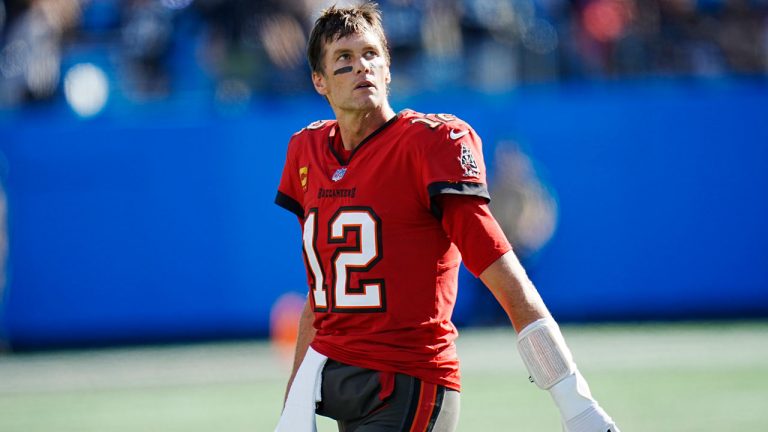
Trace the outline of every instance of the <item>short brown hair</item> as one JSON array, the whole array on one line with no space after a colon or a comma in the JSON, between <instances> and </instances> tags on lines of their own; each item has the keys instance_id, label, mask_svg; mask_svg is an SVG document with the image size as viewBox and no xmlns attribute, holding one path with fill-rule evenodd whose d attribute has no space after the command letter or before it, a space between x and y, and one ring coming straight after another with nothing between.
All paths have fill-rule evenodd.
<instances>
[{"instance_id":1,"label":"short brown hair","mask_svg":"<svg viewBox=\"0 0 768 432\"><path fill-rule=\"evenodd\" d=\"M381 21L381 14L377 4L372 2L365 2L359 5L343 8L338 8L334 5L322 11L320 17L316 20L308 41L307 56L312 72L324 73L322 61L324 54L324 45L352 34L360 34L368 30L373 31L379 38L383 48L386 61L390 65L390 55L388 45Z\"/></svg>"}]
</instances>

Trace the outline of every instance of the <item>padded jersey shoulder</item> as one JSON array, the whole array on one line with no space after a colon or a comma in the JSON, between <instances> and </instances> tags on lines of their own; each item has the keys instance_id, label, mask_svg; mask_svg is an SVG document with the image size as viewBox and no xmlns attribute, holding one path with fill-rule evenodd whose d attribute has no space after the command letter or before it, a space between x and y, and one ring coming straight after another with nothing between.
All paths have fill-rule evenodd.
<instances>
[{"instance_id":1,"label":"padded jersey shoulder","mask_svg":"<svg viewBox=\"0 0 768 432\"><path fill-rule=\"evenodd\" d=\"M318 120L309 124L292 135L288 144L288 155L303 151L302 149L319 145L325 145L330 134L336 124L336 120Z\"/></svg>"},{"instance_id":2,"label":"padded jersey shoulder","mask_svg":"<svg viewBox=\"0 0 768 432\"><path fill-rule=\"evenodd\" d=\"M474 130L468 123L454 115L445 113L432 113L426 114L410 110L406 110L403 114L404 119L408 121L408 134L419 142L425 145L438 142L448 142L460 140L465 137L468 139L476 140L477 136Z\"/></svg>"},{"instance_id":3,"label":"padded jersey shoulder","mask_svg":"<svg viewBox=\"0 0 768 432\"><path fill-rule=\"evenodd\" d=\"M317 135L323 136L327 136L330 129L331 129L335 126L336 122L335 120L318 120L314 121L298 131L294 133L292 137L296 137L304 135L308 137L308 138Z\"/></svg>"},{"instance_id":4,"label":"padded jersey shoulder","mask_svg":"<svg viewBox=\"0 0 768 432\"><path fill-rule=\"evenodd\" d=\"M467 122L452 114L444 113L422 113L410 110L405 110L403 116L408 122L410 126L409 129L413 132L417 133L427 131L442 133L448 133L452 130L467 131L473 130Z\"/></svg>"}]
</instances>

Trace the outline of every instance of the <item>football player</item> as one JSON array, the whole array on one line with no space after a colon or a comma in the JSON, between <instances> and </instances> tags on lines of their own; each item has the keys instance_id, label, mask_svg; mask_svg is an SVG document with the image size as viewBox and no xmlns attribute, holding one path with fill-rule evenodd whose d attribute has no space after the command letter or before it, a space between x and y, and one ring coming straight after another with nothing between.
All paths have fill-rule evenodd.
<instances>
[{"instance_id":1,"label":"football player","mask_svg":"<svg viewBox=\"0 0 768 432\"><path fill-rule=\"evenodd\" d=\"M317 20L309 39L308 54L314 88L329 102L336 119L312 123L292 136L275 203L294 213L300 221L309 292L300 323L294 366L277 430L289 432L315 431L315 413L337 419L340 431L455 431L459 413L460 375L455 343L457 332L450 319L457 295L458 268L461 262L489 288L508 315L517 333L518 349L535 384L550 392L560 411L566 432L619 432L614 423L590 394L586 381L579 372L557 326L489 210L485 168L479 135L465 122L448 114L424 114L409 110L395 112L389 104L390 57L377 5L367 3L349 8L329 7Z\"/></svg>"}]
</instances>

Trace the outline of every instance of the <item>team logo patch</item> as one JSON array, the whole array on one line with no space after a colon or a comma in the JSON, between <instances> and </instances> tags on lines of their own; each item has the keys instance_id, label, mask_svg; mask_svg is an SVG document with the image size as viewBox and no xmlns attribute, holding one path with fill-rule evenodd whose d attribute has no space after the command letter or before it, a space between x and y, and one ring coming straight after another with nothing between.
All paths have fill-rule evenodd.
<instances>
[{"instance_id":1,"label":"team logo patch","mask_svg":"<svg viewBox=\"0 0 768 432\"><path fill-rule=\"evenodd\" d=\"M298 172L301 186L303 190L303 191L307 191L308 185L308 166L304 166L304 167L299 168Z\"/></svg>"},{"instance_id":2,"label":"team logo patch","mask_svg":"<svg viewBox=\"0 0 768 432\"><path fill-rule=\"evenodd\" d=\"M464 171L464 177L474 177L476 178L480 176L480 172L474 156L470 148L462 143L461 146L461 154L459 158L461 166Z\"/></svg>"},{"instance_id":3,"label":"team logo patch","mask_svg":"<svg viewBox=\"0 0 768 432\"><path fill-rule=\"evenodd\" d=\"M333 174L331 178L332 181L337 182L341 180L345 175L347 171L347 167L344 167L337 169Z\"/></svg>"}]
</instances>

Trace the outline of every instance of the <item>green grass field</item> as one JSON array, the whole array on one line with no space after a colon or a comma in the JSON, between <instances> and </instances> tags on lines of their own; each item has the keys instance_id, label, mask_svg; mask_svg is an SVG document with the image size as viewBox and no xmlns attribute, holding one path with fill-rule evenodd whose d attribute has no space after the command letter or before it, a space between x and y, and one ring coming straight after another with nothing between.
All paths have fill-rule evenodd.
<instances>
[{"instance_id":1,"label":"green grass field","mask_svg":"<svg viewBox=\"0 0 768 432\"><path fill-rule=\"evenodd\" d=\"M0 354L0 432L122 432L271 431L276 423L289 366L278 358L265 342L255 342L22 354ZM596 397L618 421L624 432L685 432L768 431L768 322L570 326L562 329ZM509 329L463 330L459 343L464 383L459 431L561 431L556 411L548 395L529 383ZM319 419L320 432L335 431L333 422Z\"/></svg>"}]
</instances>

